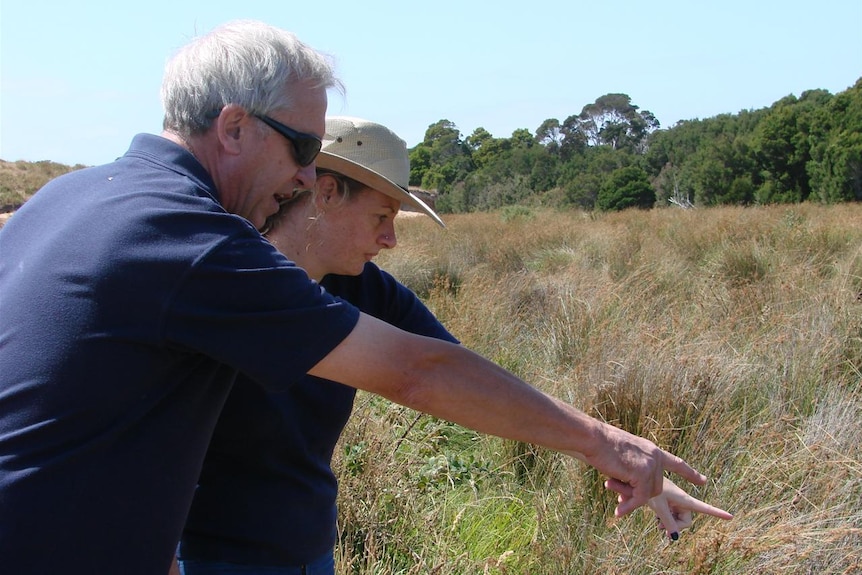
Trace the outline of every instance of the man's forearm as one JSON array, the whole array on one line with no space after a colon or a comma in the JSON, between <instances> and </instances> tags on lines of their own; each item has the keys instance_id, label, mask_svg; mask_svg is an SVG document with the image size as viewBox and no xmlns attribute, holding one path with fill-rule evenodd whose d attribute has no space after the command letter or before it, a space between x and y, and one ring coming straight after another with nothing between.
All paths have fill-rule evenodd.
<instances>
[{"instance_id":1,"label":"man's forearm","mask_svg":"<svg viewBox=\"0 0 862 575\"><path fill-rule=\"evenodd\" d=\"M536 444L572 455L595 467L607 476L633 487L633 496L621 504L623 515L660 493L664 469L677 472L690 481L701 483L706 479L677 457L661 450L651 442L590 417L581 411L541 392L495 364L460 346L407 333L362 313L356 328L341 344L311 370L311 374L375 393L401 404L488 434Z\"/></svg>"}]
</instances>

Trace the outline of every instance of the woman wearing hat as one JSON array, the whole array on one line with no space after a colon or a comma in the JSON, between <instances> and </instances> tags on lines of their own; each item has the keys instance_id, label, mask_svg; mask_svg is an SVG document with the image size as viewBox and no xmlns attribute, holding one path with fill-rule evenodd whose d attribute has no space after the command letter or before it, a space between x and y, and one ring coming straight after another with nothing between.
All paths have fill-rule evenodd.
<instances>
[{"instance_id":1,"label":"woman wearing hat","mask_svg":"<svg viewBox=\"0 0 862 575\"><path fill-rule=\"evenodd\" d=\"M285 392L270 397L249 379L238 380L224 408L209 449L179 551L183 573L195 575L233 566L237 573L260 572L263 565L275 569L272 573L332 574L336 526L337 481L329 465L335 445L352 410L356 389L309 375ZM402 204L408 204L444 225L438 215L408 190L409 164L406 143L384 126L355 118L327 117L324 146L317 159L318 176L314 190L298 190L267 223L264 230L270 242L328 290L369 313L410 332L457 342L412 292L370 261L382 250L396 247L394 220Z\"/></svg>"},{"instance_id":2,"label":"woman wearing hat","mask_svg":"<svg viewBox=\"0 0 862 575\"><path fill-rule=\"evenodd\" d=\"M229 396L212 439L178 553L182 574L194 575L238 573L332 575L336 525L337 482L329 463L335 446L352 410L356 389L308 375L284 393L269 395L249 379L240 378ZM271 243L327 289L366 312L412 333L458 342L411 291L370 261L382 250L396 247L394 220L402 204L408 204L444 225L436 213L408 190L409 161L405 142L384 126L356 118L327 117L324 146L317 160L317 182L314 190L298 190L267 223L265 232ZM692 510L729 518L729 514L696 500L667 481L664 495L678 523L674 532L690 525Z\"/></svg>"}]
</instances>

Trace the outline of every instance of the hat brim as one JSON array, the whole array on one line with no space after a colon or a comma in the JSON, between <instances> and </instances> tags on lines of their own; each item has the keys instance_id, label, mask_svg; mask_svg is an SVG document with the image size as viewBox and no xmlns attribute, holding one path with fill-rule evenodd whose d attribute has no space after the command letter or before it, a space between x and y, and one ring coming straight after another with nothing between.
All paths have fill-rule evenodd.
<instances>
[{"instance_id":1,"label":"hat brim","mask_svg":"<svg viewBox=\"0 0 862 575\"><path fill-rule=\"evenodd\" d=\"M423 201L419 197L404 189L380 174L344 157L330 153L325 150L320 150L316 160L316 167L329 170L342 174L399 201L403 204L408 204L430 217L442 227L446 227L441 218Z\"/></svg>"}]
</instances>

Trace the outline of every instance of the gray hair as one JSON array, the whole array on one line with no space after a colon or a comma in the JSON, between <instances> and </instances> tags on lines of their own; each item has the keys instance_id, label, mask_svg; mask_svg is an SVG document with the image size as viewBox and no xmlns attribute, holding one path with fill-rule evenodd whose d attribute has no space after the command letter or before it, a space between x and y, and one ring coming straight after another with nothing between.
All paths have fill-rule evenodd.
<instances>
[{"instance_id":1,"label":"gray hair","mask_svg":"<svg viewBox=\"0 0 862 575\"><path fill-rule=\"evenodd\" d=\"M223 107L229 104L236 104L253 114L267 114L280 109L290 109L293 103L293 89L301 83L304 89L310 86L327 90L332 89L343 95L345 87L336 76L330 58L304 44L292 33L257 21L241 20L225 24L194 40L177 52L166 64L161 91L161 99L165 114L163 122L163 129L185 137L205 132Z\"/></svg>"}]
</instances>

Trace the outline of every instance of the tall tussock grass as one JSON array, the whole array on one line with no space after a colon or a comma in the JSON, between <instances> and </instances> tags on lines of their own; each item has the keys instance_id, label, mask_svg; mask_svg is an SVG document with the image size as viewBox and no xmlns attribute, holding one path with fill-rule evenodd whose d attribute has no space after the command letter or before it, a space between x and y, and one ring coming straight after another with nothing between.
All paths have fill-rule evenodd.
<instances>
[{"instance_id":1,"label":"tall tussock grass","mask_svg":"<svg viewBox=\"0 0 862 575\"><path fill-rule=\"evenodd\" d=\"M603 489L600 475L574 460L540 448L482 435L361 393L334 463L341 480L338 572L348 574L721 574L862 573L862 205L817 206L804 204L790 207L674 209L598 214L530 210L446 216L446 231L424 218L398 219L399 248L381 255L380 264L416 291L463 344L592 415L646 437L681 456L710 477L708 485L686 489L736 515L728 523L703 516L673 544L663 538L651 513L642 510L622 519L613 519L614 496Z\"/></svg>"}]
</instances>

